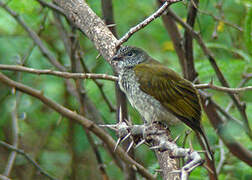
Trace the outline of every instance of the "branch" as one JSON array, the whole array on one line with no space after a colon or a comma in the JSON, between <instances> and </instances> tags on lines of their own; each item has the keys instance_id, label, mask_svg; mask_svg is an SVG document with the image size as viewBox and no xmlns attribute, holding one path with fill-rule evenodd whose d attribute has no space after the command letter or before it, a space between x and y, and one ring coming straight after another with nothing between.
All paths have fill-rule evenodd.
<instances>
[{"instance_id":1,"label":"branch","mask_svg":"<svg viewBox=\"0 0 252 180\"><path fill-rule=\"evenodd\" d=\"M9 178L5 176L0 174L0 180L12 180L10 179Z\"/></svg>"},{"instance_id":2,"label":"branch","mask_svg":"<svg viewBox=\"0 0 252 180\"><path fill-rule=\"evenodd\" d=\"M86 35L92 42L101 55L105 58L105 60L109 61L110 59L114 54L117 40L105 24L92 10L85 1L79 1L59 0L55 0L56 3L62 8L63 8L66 13L68 19Z\"/></svg>"},{"instance_id":3,"label":"branch","mask_svg":"<svg viewBox=\"0 0 252 180\"><path fill-rule=\"evenodd\" d=\"M12 151L14 151L22 155L37 169L40 173L44 175L48 178L52 180L56 180L55 178L51 176L38 165L31 157L22 150L17 148L16 147L6 143L0 140L0 145ZM1 73L0 75L1 77Z\"/></svg>"},{"instance_id":4,"label":"branch","mask_svg":"<svg viewBox=\"0 0 252 180\"><path fill-rule=\"evenodd\" d=\"M167 0L158 10L146 19L137 25L131 28L123 37L119 39L116 46L119 46L128 40L133 34L142 29L149 24L154 20L163 14L165 11L171 4L181 1L182 0Z\"/></svg>"},{"instance_id":5,"label":"branch","mask_svg":"<svg viewBox=\"0 0 252 180\"><path fill-rule=\"evenodd\" d=\"M187 74L185 75L186 79L187 79L192 82L196 79L198 75L195 69L194 63L193 44L193 37L188 30L189 29L185 29L184 36L184 48L186 61L185 64L187 70ZM200 0L191 0L189 3L187 18L186 23L193 29L196 19L197 15L197 11L196 6L198 5L199 1ZM212 179L211 177L210 179Z\"/></svg>"},{"instance_id":6,"label":"branch","mask_svg":"<svg viewBox=\"0 0 252 180\"><path fill-rule=\"evenodd\" d=\"M0 0L0 6L6 10L16 21L20 24L29 35L45 57L47 57L51 64L52 64L56 67L62 71L66 71L66 68L59 63L46 47L46 46L43 45L43 43L37 34L25 23L17 13L13 11L7 6L2 2Z\"/></svg>"},{"instance_id":7,"label":"branch","mask_svg":"<svg viewBox=\"0 0 252 180\"><path fill-rule=\"evenodd\" d=\"M228 147L229 151L242 161L249 165L250 166L252 166L252 152L248 150L241 144L234 139L231 133L227 132L223 124L224 123L222 119L216 111L214 104L213 105L212 100L206 97L201 96L202 98L202 104L205 111L209 119L213 126L225 145Z\"/></svg>"},{"instance_id":8,"label":"branch","mask_svg":"<svg viewBox=\"0 0 252 180\"><path fill-rule=\"evenodd\" d=\"M18 108L17 110L19 102L18 101L17 95L16 94L15 105L14 103L14 108L11 114L12 120L11 122L12 126L12 137L13 141L12 143L14 148L17 148L19 143L19 135L18 118L18 114L17 116ZM9 156L6 168L5 167L4 175L8 177L10 174L16 159L16 155L17 153L16 151L12 151Z\"/></svg>"},{"instance_id":9,"label":"branch","mask_svg":"<svg viewBox=\"0 0 252 180\"><path fill-rule=\"evenodd\" d=\"M111 25L115 25L114 15L113 10L113 4L112 0L101 0L102 9L102 13L104 21L107 26L116 38L118 37L117 33L116 28L115 26L109 26ZM115 82L115 87L116 107L116 119L118 123L119 121L119 114L121 111L121 116L123 120L126 119L128 119L128 111L126 95L121 91L119 86L117 82ZM123 167L124 180L136 180L136 173L134 169L130 166L126 164ZM131 149L128 153L128 155L134 159L134 149ZM123 143L123 149L127 149L127 146L128 148L130 142L129 141L125 141L125 143ZM116 72L113 73L116 75Z\"/></svg>"},{"instance_id":10,"label":"branch","mask_svg":"<svg viewBox=\"0 0 252 180\"><path fill-rule=\"evenodd\" d=\"M217 76L222 85L226 87L229 87L229 85L223 74L219 68L217 64L213 54L210 49L207 48L200 35L191 28L191 26L186 23L172 11L169 11L169 12L174 19L182 26L186 29L187 29L189 33L193 36L198 43L204 53L207 57ZM252 139L252 133L249 125L248 118L246 112L246 107L244 103L240 102L239 97L234 94L230 92L228 92L229 95L234 102L242 117L245 124L246 131L249 137Z\"/></svg>"},{"instance_id":11,"label":"branch","mask_svg":"<svg viewBox=\"0 0 252 180\"><path fill-rule=\"evenodd\" d=\"M169 13L167 13L161 16L164 25L169 35L172 42L173 42L174 48L178 56L181 68L183 73L183 76L184 78L187 73L187 68L185 65L185 54L183 46L183 41L181 33L180 33L177 25L175 21L169 14ZM158 7L162 5L162 0L157 0ZM169 12L169 8L166 10Z\"/></svg>"},{"instance_id":12,"label":"branch","mask_svg":"<svg viewBox=\"0 0 252 180\"><path fill-rule=\"evenodd\" d=\"M210 83L206 84L195 84L194 87L198 89L206 89L208 88L224 92L235 93L237 93L247 91L252 90L252 86L249 86L241 88L230 88L218 86L211 84L213 83Z\"/></svg>"},{"instance_id":13,"label":"branch","mask_svg":"<svg viewBox=\"0 0 252 180\"><path fill-rule=\"evenodd\" d=\"M10 65L0 64L0 68L1 70L5 70L18 71L31 73L41 75L47 74L49 75L53 75L69 79L100 79L113 81L117 81L118 79L118 77L111 75L104 74L84 73L73 73L65 72L50 70L43 70L31 68L26 67L18 65ZM213 85L212 83L207 83L209 84L198 84L194 85L195 88L200 89L206 89L208 88L224 92L237 93L252 90L252 86L249 86L241 88L230 88ZM245 75L248 76L250 75Z\"/></svg>"},{"instance_id":14,"label":"branch","mask_svg":"<svg viewBox=\"0 0 252 180\"><path fill-rule=\"evenodd\" d=\"M30 68L18 65L10 65L0 64L0 69L3 70L19 71L23 72L27 72L40 75L43 74L53 75L69 79L101 79L113 81L117 81L119 79L115 76L105 74L101 74L85 73L73 73L65 72L50 70L42 70Z\"/></svg>"},{"instance_id":15,"label":"branch","mask_svg":"<svg viewBox=\"0 0 252 180\"><path fill-rule=\"evenodd\" d=\"M200 9L197 7L196 7L199 13L204 14L210 16L215 20L217 21L224 22L222 23L233 28L241 32L243 32L243 29L237 25L235 24L233 24L224 19L224 18L216 16L212 13L210 12L204 11Z\"/></svg>"},{"instance_id":16,"label":"branch","mask_svg":"<svg viewBox=\"0 0 252 180\"><path fill-rule=\"evenodd\" d=\"M112 137L99 127L93 122L89 120L75 112L68 109L59 104L58 104L50 99L46 98L41 91L36 90L30 87L17 82L10 79L6 76L1 73L0 74L0 81L8 86L15 88L18 90L30 95L38 99L42 102L49 107L53 109L62 115L72 120L74 120L80 124L84 127L91 131L97 136L108 146L112 149L114 148L116 144ZM125 152L122 148L117 148L116 152L115 152L124 162L129 164L135 167L138 172L144 177L148 179L155 179L153 175L148 172L144 167L135 161L130 157Z\"/></svg>"},{"instance_id":17,"label":"branch","mask_svg":"<svg viewBox=\"0 0 252 180\"><path fill-rule=\"evenodd\" d=\"M252 73L248 73L243 75L245 77L243 78L251 79L252 77Z\"/></svg>"},{"instance_id":18,"label":"branch","mask_svg":"<svg viewBox=\"0 0 252 180\"><path fill-rule=\"evenodd\" d=\"M52 3L46 2L42 0L36 0L42 5L40 6L46 7L52 9L52 10L57 12L65 16L65 13L63 9L59 7Z\"/></svg>"},{"instance_id":19,"label":"branch","mask_svg":"<svg viewBox=\"0 0 252 180\"><path fill-rule=\"evenodd\" d=\"M170 132L168 128L159 123L154 123L150 126L146 125L129 125L122 121L114 125L102 125L116 131L119 135L118 144L131 136L132 140L133 138L132 143L135 138L138 141L134 148L138 148L141 144L145 143L150 146L150 149L155 150L156 155L158 159L162 173L163 179L177 179L186 180L192 170L200 165L202 165L203 161L198 152L193 150L192 148L181 148L176 145L176 140L171 140L171 136ZM186 158L188 161L180 170L176 158Z\"/></svg>"}]
</instances>

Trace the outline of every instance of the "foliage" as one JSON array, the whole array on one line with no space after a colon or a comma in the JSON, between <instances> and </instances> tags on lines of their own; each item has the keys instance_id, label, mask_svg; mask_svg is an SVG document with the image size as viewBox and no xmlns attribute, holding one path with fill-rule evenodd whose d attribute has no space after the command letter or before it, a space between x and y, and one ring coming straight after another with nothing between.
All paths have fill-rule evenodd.
<instances>
[{"instance_id":1,"label":"foliage","mask_svg":"<svg viewBox=\"0 0 252 180\"><path fill-rule=\"evenodd\" d=\"M0 139L11 144L12 140L11 115L18 96L21 96L18 108L19 148L23 149L28 153L49 173L60 179L72 179L74 175L79 179L100 179L95 157L83 129L77 124L73 124L67 119L61 116L37 100L25 94L15 92L8 87L0 83ZM196 24L195 29L200 32L205 43L214 53L220 68L232 87L237 87L242 80L242 74L252 72L251 53L251 12L250 1L243 1L232 0L223 2L222 11L225 19L229 22L243 28L243 33L220 21L217 30L218 38L213 40L212 35L215 28L216 21L210 16L199 13ZM20 64L24 57L28 56L25 62L25 66L40 69L54 69L33 42L30 37L25 31L4 9L0 7L0 64ZM13 10L18 13L28 26L38 33L43 25L40 36L44 43L58 60L68 68L71 64L55 22L55 17L50 9L41 7L38 2L31 0L11 0L7 5ZM126 43L144 48L155 58L175 70L181 72L176 53L167 32L159 18L137 33ZM13 79L42 91L48 97L80 113L78 100L68 93L64 80L58 77L42 75L41 76L17 72L0 70ZM113 1L116 27L120 37L132 27L148 16L157 8L154 0L146 2L129 0ZM112 69L105 60L101 57L96 60L98 53L91 42L79 32L75 34L79 39L84 61L90 71L97 73L113 74ZM219 175L219 179L252 179L252 169L229 153L225 146L226 159ZM105 123L115 123L115 113L111 113L98 88L92 80L84 80L85 92L98 110L100 115ZM197 43L195 43L195 65L201 83L207 83L214 79L214 83L220 85L212 68ZM35 168L20 155L18 155L10 177L14 179L44 179L43 175L38 175ZM96 137L92 136L99 149L107 171L111 179L122 179L122 172L115 165L111 157ZM157 168L155 156L144 144L136 152L136 159L152 172ZM218 164L220 155L219 146L219 139L204 114L203 121L210 143L217 149L215 156ZM234 137L244 145L247 149L252 150L252 145L250 140L242 129L233 124L228 124ZM216 7L217 1L201 1L199 8L204 11L210 12L216 16L221 17L220 13ZM116 103L114 89L114 83L98 80L103 86L104 92L114 106ZM213 97L224 109L231 101L228 95L217 91L209 90ZM239 94L241 99L246 102L248 118L252 125L252 91ZM0 146L0 175L4 170L9 153L9 151ZM187 7L182 3L177 3L172 8L181 18L185 19L187 14ZM101 2L97 0L88 0L89 6L102 18ZM191 175L191 179L202 179L207 176L207 170L198 167ZM138 113L129 106L130 118L136 123L141 123ZM232 106L229 113L237 119L241 119L239 112ZM73 33L67 21L61 18L69 34ZM192 141L195 148L200 149L192 133L189 137ZM116 138L115 132L109 131L115 140ZM180 32L184 33L184 29L180 27ZM246 85L252 85L250 80ZM175 128L174 134L179 133Z\"/></svg>"}]
</instances>

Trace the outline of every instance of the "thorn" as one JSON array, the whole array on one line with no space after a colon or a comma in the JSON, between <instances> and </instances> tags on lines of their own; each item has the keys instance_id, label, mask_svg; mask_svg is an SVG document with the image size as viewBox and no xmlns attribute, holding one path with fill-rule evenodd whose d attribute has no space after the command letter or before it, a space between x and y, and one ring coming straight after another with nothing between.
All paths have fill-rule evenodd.
<instances>
[{"instance_id":1,"label":"thorn","mask_svg":"<svg viewBox=\"0 0 252 180\"><path fill-rule=\"evenodd\" d=\"M208 106L209 102L208 98L205 102L205 106Z\"/></svg>"},{"instance_id":2,"label":"thorn","mask_svg":"<svg viewBox=\"0 0 252 180\"><path fill-rule=\"evenodd\" d=\"M187 135L189 135L192 131L193 130L188 130L184 133Z\"/></svg>"},{"instance_id":3,"label":"thorn","mask_svg":"<svg viewBox=\"0 0 252 180\"><path fill-rule=\"evenodd\" d=\"M203 166L204 167L213 174L214 174L213 170L204 163Z\"/></svg>"},{"instance_id":4,"label":"thorn","mask_svg":"<svg viewBox=\"0 0 252 180\"><path fill-rule=\"evenodd\" d=\"M13 95L16 94L16 88L12 88L12 91L11 91Z\"/></svg>"},{"instance_id":5,"label":"thorn","mask_svg":"<svg viewBox=\"0 0 252 180\"><path fill-rule=\"evenodd\" d=\"M174 170L169 172L167 173L181 173L181 170Z\"/></svg>"},{"instance_id":6,"label":"thorn","mask_svg":"<svg viewBox=\"0 0 252 180\"><path fill-rule=\"evenodd\" d=\"M206 153L206 151L202 150L200 150L196 152L200 153Z\"/></svg>"},{"instance_id":7,"label":"thorn","mask_svg":"<svg viewBox=\"0 0 252 180\"><path fill-rule=\"evenodd\" d=\"M123 122L122 113L122 109L120 105L119 110L119 123Z\"/></svg>"},{"instance_id":8,"label":"thorn","mask_svg":"<svg viewBox=\"0 0 252 180\"><path fill-rule=\"evenodd\" d=\"M97 60L101 55L100 52L96 57Z\"/></svg>"},{"instance_id":9,"label":"thorn","mask_svg":"<svg viewBox=\"0 0 252 180\"><path fill-rule=\"evenodd\" d=\"M116 129L117 125L118 124L114 125L105 125L101 124L98 126L102 127L106 127L111 129L117 131L117 127Z\"/></svg>"},{"instance_id":10,"label":"thorn","mask_svg":"<svg viewBox=\"0 0 252 180\"><path fill-rule=\"evenodd\" d=\"M144 139L138 143L135 147L135 149L142 145L144 142L145 144L145 139Z\"/></svg>"},{"instance_id":11,"label":"thorn","mask_svg":"<svg viewBox=\"0 0 252 180\"><path fill-rule=\"evenodd\" d=\"M161 146L153 146L149 148L149 149L153 150L161 148Z\"/></svg>"},{"instance_id":12,"label":"thorn","mask_svg":"<svg viewBox=\"0 0 252 180\"><path fill-rule=\"evenodd\" d=\"M155 172L154 175L154 177L156 180L159 172Z\"/></svg>"},{"instance_id":13,"label":"thorn","mask_svg":"<svg viewBox=\"0 0 252 180\"><path fill-rule=\"evenodd\" d=\"M132 147L134 143L134 141L132 141L128 148L126 152L128 153Z\"/></svg>"},{"instance_id":14,"label":"thorn","mask_svg":"<svg viewBox=\"0 0 252 180\"><path fill-rule=\"evenodd\" d=\"M128 133L121 141L121 143L125 141L131 134L132 133Z\"/></svg>"},{"instance_id":15,"label":"thorn","mask_svg":"<svg viewBox=\"0 0 252 180\"><path fill-rule=\"evenodd\" d=\"M116 143L116 145L114 149L114 153L115 152L117 148L121 141L121 138L119 138Z\"/></svg>"},{"instance_id":16,"label":"thorn","mask_svg":"<svg viewBox=\"0 0 252 180\"><path fill-rule=\"evenodd\" d=\"M173 143L176 143L177 141L181 136L182 135L178 135L173 141Z\"/></svg>"},{"instance_id":17,"label":"thorn","mask_svg":"<svg viewBox=\"0 0 252 180\"><path fill-rule=\"evenodd\" d=\"M192 141L190 139L189 141L190 151L193 151Z\"/></svg>"},{"instance_id":18,"label":"thorn","mask_svg":"<svg viewBox=\"0 0 252 180\"><path fill-rule=\"evenodd\" d=\"M115 27L117 25L115 24L108 24L107 27Z\"/></svg>"}]
</instances>

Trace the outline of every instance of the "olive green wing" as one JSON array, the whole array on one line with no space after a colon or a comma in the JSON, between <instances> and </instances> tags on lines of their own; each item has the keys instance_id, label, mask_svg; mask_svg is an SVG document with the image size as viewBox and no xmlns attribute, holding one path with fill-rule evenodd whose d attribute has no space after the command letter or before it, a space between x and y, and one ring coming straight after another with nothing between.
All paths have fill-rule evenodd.
<instances>
[{"instance_id":1,"label":"olive green wing","mask_svg":"<svg viewBox=\"0 0 252 180\"><path fill-rule=\"evenodd\" d=\"M165 108L194 130L200 128L201 110L200 102L199 100L198 93L190 82L183 79L177 73L172 70L167 68L160 64L154 63L146 63L138 64L134 69L141 90L157 99Z\"/></svg>"}]
</instances>

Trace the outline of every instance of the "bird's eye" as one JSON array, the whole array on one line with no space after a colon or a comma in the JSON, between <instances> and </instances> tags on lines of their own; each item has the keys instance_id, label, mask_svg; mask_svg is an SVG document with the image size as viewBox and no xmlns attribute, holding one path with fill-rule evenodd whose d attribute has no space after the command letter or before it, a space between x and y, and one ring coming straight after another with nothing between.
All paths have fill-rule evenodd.
<instances>
[{"instance_id":1,"label":"bird's eye","mask_svg":"<svg viewBox=\"0 0 252 180\"><path fill-rule=\"evenodd\" d=\"M132 56L133 55L133 51L132 53L131 51L127 53L127 56Z\"/></svg>"}]
</instances>

